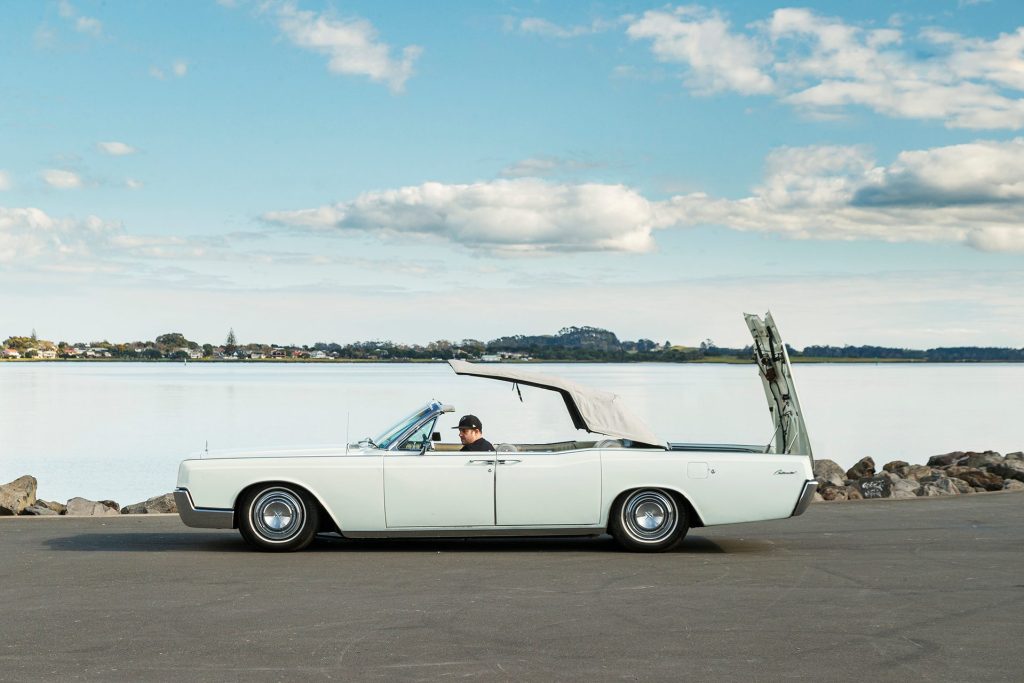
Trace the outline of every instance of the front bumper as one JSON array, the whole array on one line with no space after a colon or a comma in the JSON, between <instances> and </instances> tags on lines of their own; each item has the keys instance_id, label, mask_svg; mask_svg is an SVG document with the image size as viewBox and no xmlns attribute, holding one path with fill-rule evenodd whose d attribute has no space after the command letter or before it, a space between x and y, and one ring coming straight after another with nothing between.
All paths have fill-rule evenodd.
<instances>
[{"instance_id":1,"label":"front bumper","mask_svg":"<svg viewBox=\"0 0 1024 683\"><path fill-rule=\"evenodd\" d=\"M184 524L191 527L204 528L228 529L234 528L234 511L230 509L204 508L196 508L193 503L190 492L184 488L179 488L174 491L174 496L179 516Z\"/></svg>"},{"instance_id":2,"label":"front bumper","mask_svg":"<svg viewBox=\"0 0 1024 683\"><path fill-rule=\"evenodd\" d=\"M801 515L808 507L812 501L817 488L818 482L815 480L806 480L803 490L791 515L793 517Z\"/></svg>"}]
</instances>

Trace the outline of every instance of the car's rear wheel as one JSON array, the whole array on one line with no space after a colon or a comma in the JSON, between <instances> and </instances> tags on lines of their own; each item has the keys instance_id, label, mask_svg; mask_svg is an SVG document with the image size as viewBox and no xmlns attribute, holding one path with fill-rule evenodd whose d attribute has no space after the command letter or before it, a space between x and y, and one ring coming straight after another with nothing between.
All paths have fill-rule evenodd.
<instances>
[{"instance_id":1,"label":"car's rear wheel","mask_svg":"<svg viewBox=\"0 0 1024 683\"><path fill-rule=\"evenodd\" d=\"M639 552L661 552L669 550L679 544L685 536L689 527L687 510L673 494L657 488L646 488L632 491L621 497L612 511L611 522L611 532L618 543L628 550Z\"/></svg>"},{"instance_id":2,"label":"car's rear wheel","mask_svg":"<svg viewBox=\"0 0 1024 683\"><path fill-rule=\"evenodd\" d=\"M240 501L238 527L243 538L249 543L262 550L280 552L301 550L309 545L315 536L319 522L318 507L310 494L302 489L275 484L255 487L246 493Z\"/></svg>"}]
</instances>

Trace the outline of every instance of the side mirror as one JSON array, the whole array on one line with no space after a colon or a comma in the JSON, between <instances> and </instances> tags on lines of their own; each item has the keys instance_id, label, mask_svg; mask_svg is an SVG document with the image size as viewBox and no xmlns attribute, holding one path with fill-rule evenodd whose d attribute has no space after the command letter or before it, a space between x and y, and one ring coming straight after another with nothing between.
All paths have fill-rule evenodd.
<instances>
[{"instance_id":1,"label":"side mirror","mask_svg":"<svg viewBox=\"0 0 1024 683\"><path fill-rule=\"evenodd\" d=\"M434 431L431 436L431 440L434 442L441 442L442 438L441 434L442 433Z\"/></svg>"}]
</instances>

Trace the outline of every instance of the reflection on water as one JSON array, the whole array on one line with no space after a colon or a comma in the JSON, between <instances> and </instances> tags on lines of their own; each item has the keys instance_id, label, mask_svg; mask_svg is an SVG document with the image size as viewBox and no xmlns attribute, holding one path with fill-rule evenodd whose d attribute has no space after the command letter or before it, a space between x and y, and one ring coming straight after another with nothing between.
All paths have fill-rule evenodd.
<instances>
[{"instance_id":1,"label":"reflection on water","mask_svg":"<svg viewBox=\"0 0 1024 683\"><path fill-rule=\"evenodd\" d=\"M63 500L75 495L132 502L173 489L179 459L204 449L268 446L340 444L374 434L431 398L456 405L456 412L438 424L447 442L458 441L453 428L461 414L478 414L490 441L553 441L586 436L575 432L558 394L522 387L522 402L508 383L455 376L446 364L255 364L1 363L0 368L0 482L31 473L40 479L39 497ZM1003 452L1024 449L1024 430L1018 416L1024 404L1024 365L920 365L828 364L795 366L794 373L816 456L832 458L845 467L868 454L881 464L895 458L921 463L930 455L954 450L991 449ZM530 365L529 370L561 376L620 393L665 441L766 443L773 432L760 382L753 365L589 364Z\"/></svg>"}]
</instances>

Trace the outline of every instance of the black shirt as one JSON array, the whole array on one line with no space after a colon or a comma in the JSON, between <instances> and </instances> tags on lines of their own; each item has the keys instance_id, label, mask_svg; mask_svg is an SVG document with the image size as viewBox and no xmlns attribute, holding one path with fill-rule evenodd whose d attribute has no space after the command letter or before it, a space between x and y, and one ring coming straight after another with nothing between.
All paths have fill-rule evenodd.
<instances>
[{"instance_id":1,"label":"black shirt","mask_svg":"<svg viewBox=\"0 0 1024 683\"><path fill-rule=\"evenodd\" d=\"M461 451L495 451L494 446L488 441L482 437L470 444L464 445Z\"/></svg>"}]
</instances>

